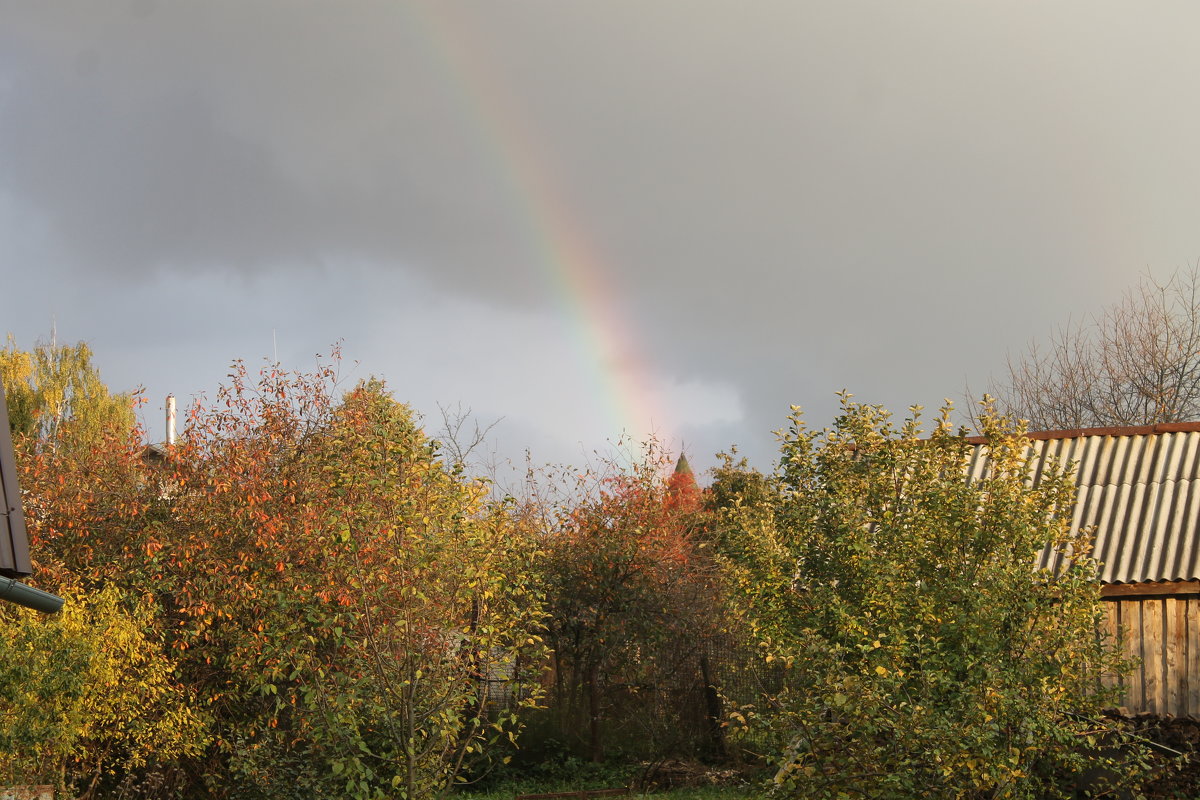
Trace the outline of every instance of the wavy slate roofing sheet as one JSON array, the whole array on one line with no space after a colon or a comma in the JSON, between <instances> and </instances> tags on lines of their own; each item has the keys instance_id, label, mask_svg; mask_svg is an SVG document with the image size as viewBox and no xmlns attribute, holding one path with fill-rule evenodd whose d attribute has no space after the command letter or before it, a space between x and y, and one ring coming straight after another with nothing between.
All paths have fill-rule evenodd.
<instances>
[{"instance_id":1,"label":"wavy slate roofing sheet","mask_svg":"<svg viewBox=\"0 0 1200 800\"><path fill-rule=\"evenodd\" d=\"M1095 525L1095 558L1100 562L1099 577L1103 583L1122 583L1200 580L1200 543L1197 534L1200 527L1200 422L1129 428L1111 428L1033 433L1029 435L1032 452L1031 480L1038 481L1048 464L1074 465L1077 497L1072 519L1073 530ZM977 446L968 468L972 477L979 477L986 464L986 446ZM1049 549L1041 555L1040 566L1053 567L1060 556Z\"/></svg>"}]
</instances>

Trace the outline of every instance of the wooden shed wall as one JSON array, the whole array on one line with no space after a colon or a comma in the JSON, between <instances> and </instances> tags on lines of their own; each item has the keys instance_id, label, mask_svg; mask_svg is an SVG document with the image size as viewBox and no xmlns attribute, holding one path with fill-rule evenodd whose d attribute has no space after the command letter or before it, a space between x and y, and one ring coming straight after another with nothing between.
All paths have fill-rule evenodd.
<instances>
[{"instance_id":1,"label":"wooden shed wall","mask_svg":"<svg viewBox=\"0 0 1200 800\"><path fill-rule=\"evenodd\" d=\"M1116 638L1121 631L1120 641L1123 652L1138 664L1122 682L1123 690L1119 704L1128 713L1148 712L1161 715L1200 717L1200 594L1196 593L1105 597L1105 633Z\"/></svg>"}]
</instances>

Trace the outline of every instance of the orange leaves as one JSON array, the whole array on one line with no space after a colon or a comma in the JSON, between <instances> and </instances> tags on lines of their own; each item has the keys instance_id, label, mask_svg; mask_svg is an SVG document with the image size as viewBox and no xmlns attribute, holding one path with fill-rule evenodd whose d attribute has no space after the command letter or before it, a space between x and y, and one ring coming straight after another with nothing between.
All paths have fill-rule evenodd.
<instances>
[{"instance_id":1,"label":"orange leaves","mask_svg":"<svg viewBox=\"0 0 1200 800\"><path fill-rule=\"evenodd\" d=\"M433 446L407 410L376 384L363 385L336 403L332 372L298 375L271 369L255 384L239 364L215 403L197 403L188 414L188 429L170 454L146 458L100 448L64 468L62 462L35 461L39 533L56 538L52 552L91 578L147 588L159 608L154 631L175 660L180 678L212 714L214 739L227 742L279 732L280 740L313 742L336 749L345 735L311 707L315 702L380 705L381 688L405 669L423 670L422 683L443 680L439 696L456 697L472 680L442 678L448 670L474 668L460 659L447 659L471 625L487 643L534 640L506 632L519 624L534 632L541 613L527 573L506 585L508 558L527 567L532 557L513 542L511 516L485 507L485 490L444 469ZM234 750L225 747L201 769L218 769ZM454 699L441 719L456 721L463 704ZM279 703L261 703L267 684Z\"/></svg>"},{"instance_id":2,"label":"orange leaves","mask_svg":"<svg viewBox=\"0 0 1200 800\"><path fill-rule=\"evenodd\" d=\"M264 490L256 493L252 492L245 495L245 501L246 505L251 507L264 504L269 503L272 498L269 492Z\"/></svg>"},{"instance_id":3,"label":"orange leaves","mask_svg":"<svg viewBox=\"0 0 1200 800\"><path fill-rule=\"evenodd\" d=\"M599 474L587 474L576 482L577 492L558 508L555 528L547 537L542 571L551 617L548 634L557 656L555 692L564 692L550 704L568 717L580 709L579 698L590 698L588 706L620 707L622 687L642 685L672 685L681 659L719 628L722 596L715 583L714 568L696 544L696 531L701 521L698 496L692 497L684 480L667 478L668 460L651 446L638 460L603 463ZM568 722L587 726L590 751L601 752L601 718L590 711L590 720Z\"/></svg>"}]
</instances>

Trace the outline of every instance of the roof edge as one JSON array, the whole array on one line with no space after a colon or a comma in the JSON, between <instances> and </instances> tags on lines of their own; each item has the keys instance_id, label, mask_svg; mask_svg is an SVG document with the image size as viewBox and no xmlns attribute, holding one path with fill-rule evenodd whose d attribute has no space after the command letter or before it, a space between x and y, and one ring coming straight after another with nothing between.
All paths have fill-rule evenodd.
<instances>
[{"instance_id":1,"label":"roof edge","mask_svg":"<svg viewBox=\"0 0 1200 800\"><path fill-rule=\"evenodd\" d=\"M1200 432L1200 422L1175 422L1138 426L1117 426L1065 429L1027 432L1024 436L1031 440L1046 440L1078 438L1100 436L1140 436L1160 434ZM987 438L983 436L971 436L965 440L972 444L986 444Z\"/></svg>"}]
</instances>

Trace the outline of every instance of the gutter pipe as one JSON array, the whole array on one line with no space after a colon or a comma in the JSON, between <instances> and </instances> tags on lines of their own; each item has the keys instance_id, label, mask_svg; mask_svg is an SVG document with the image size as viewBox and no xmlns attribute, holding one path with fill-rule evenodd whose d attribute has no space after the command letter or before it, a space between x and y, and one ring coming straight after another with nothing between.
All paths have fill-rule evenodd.
<instances>
[{"instance_id":1,"label":"gutter pipe","mask_svg":"<svg viewBox=\"0 0 1200 800\"><path fill-rule=\"evenodd\" d=\"M59 611L65 602L62 598L44 591L19 582L13 578L0 577L0 599L28 608L46 613L55 613Z\"/></svg>"}]
</instances>

